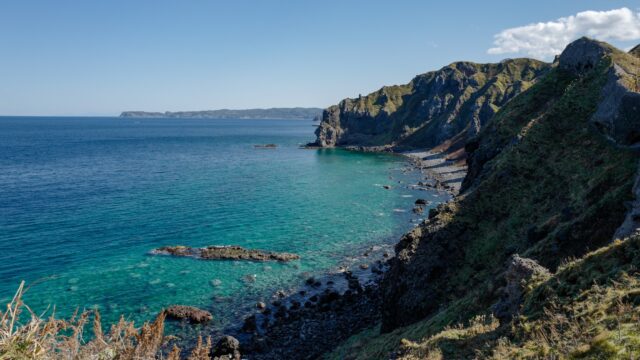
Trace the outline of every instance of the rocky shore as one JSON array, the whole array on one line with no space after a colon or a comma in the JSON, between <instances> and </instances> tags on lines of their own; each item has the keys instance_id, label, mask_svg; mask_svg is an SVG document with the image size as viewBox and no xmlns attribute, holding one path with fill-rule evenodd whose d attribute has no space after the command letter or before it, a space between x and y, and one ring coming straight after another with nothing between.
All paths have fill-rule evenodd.
<instances>
[{"instance_id":1,"label":"rocky shore","mask_svg":"<svg viewBox=\"0 0 640 360\"><path fill-rule=\"evenodd\" d=\"M245 318L242 328L235 334L242 342L242 354L251 359L313 359L330 350L336 345L358 331L375 325L380 319L381 294L379 290L379 285L387 265L386 261L391 255L388 250L376 247L362 255L376 260L369 262L363 262L350 268L343 268L319 278L309 277L301 287L289 293L281 291L276 292L268 303L260 302L256 303L256 311Z\"/></svg>"},{"instance_id":2,"label":"rocky shore","mask_svg":"<svg viewBox=\"0 0 640 360\"><path fill-rule=\"evenodd\" d=\"M414 150L399 153L414 159L416 163L416 167L424 172L426 179L430 181L429 186L448 191L454 195L458 194L467 171L467 166L448 158L447 154L443 152L439 152L432 150Z\"/></svg>"}]
</instances>

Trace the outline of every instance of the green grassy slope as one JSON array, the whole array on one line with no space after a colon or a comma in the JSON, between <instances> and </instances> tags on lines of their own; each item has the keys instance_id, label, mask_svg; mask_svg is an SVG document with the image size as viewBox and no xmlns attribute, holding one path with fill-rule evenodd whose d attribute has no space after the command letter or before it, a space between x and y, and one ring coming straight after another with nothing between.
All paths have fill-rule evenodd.
<instances>
[{"instance_id":1,"label":"green grassy slope","mask_svg":"<svg viewBox=\"0 0 640 360\"><path fill-rule=\"evenodd\" d=\"M329 357L386 358L392 352L399 351L408 358L469 358L474 356L504 358L547 356L574 357L635 351L639 325L631 325L638 313L633 305L629 316L622 318L619 308L629 309L629 304L620 302L618 297L637 291L638 238L610 245L613 234L626 215L625 203L633 198L632 190L639 158L630 150L609 141L590 121L603 96L602 90L615 63L633 62L630 56L616 51L609 53L590 68L577 73L556 67L530 89L509 102L467 147L470 154L470 174L466 182L467 192L438 211L429 221L403 238L396 248L397 255L384 282L383 322L380 327L355 336ZM547 282L529 285L522 316L511 323L498 326L497 320L489 318L491 307L500 297L504 280L501 276L508 258L515 253L534 259L555 273ZM619 333L611 332L614 317L621 323ZM583 258L569 265L562 266L568 259ZM446 328L456 324L463 324L457 328Z\"/></svg>"}]
</instances>

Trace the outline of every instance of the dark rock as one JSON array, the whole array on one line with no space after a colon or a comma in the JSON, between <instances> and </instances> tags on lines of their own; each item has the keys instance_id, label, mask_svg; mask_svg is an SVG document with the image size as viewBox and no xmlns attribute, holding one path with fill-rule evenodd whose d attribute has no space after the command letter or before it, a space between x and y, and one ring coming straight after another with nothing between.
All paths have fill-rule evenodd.
<instances>
[{"instance_id":1,"label":"dark rock","mask_svg":"<svg viewBox=\"0 0 640 360\"><path fill-rule=\"evenodd\" d=\"M307 308L312 308L316 306L315 304L310 301L306 301L304 305L306 309Z\"/></svg>"},{"instance_id":2,"label":"dark rock","mask_svg":"<svg viewBox=\"0 0 640 360\"><path fill-rule=\"evenodd\" d=\"M239 360L241 358L240 347L240 342L235 338L231 336L223 336L216 344L214 348L212 353L214 357L228 356L230 358L235 360Z\"/></svg>"},{"instance_id":3,"label":"dark rock","mask_svg":"<svg viewBox=\"0 0 640 360\"><path fill-rule=\"evenodd\" d=\"M427 205L427 200L423 199L418 199L415 201L415 205Z\"/></svg>"},{"instance_id":4,"label":"dark rock","mask_svg":"<svg viewBox=\"0 0 640 360\"><path fill-rule=\"evenodd\" d=\"M328 293L324 294L320 297L320 303L323 304L330 303L340 298L340 294L336 291L329 291Z\"/></svg>"},{"instance_id":5,"label":"dark rock","mask_svg":"<svg viewBox=\"0 0 640 360\"><path fill-rule=\"evenodd\" d=\"M309 301L313 302L317 302L319 299L318 295L314 295L310 297L309 300Z\"/></svg>"},{"instance_id":6,"label":"dark rock","mask_svg":"<svg viewBox=\"0 0 640 360\"><path fill-rule=\"evenodd\" d=\"M362 289L361 288L360 283L358 279L356 278L352 278L354 279L349 279L348 284L349 289L356 290Z\"/></svg>"},{"instance_id":7,"label":"dark rock","mask_svg":"<svg viewBox=\"0 0 640 360\"><path fill-rule=\"evenodd\" d=\"M254 315L250 315L244 319L244 322L242 327L242 331L249 333L251 333L257 330L257 325L256 316Z\"/></svg>"},{"instance_id":8,"label":"dark rock","mask_svg":"<svg viewBox=\"0 0 640 360\"><path fill-rule=\"evenodd\" d=\"M213 318L211 313L209 312L195 307L182 305L173 305L164 310L167 317L177 319L186 319L194 323L201 323L210 321Z\"/></svg>"},{"instance_id":9,"label":"dark rock","mask_svg":"<svg viewBox=\"0 0 640 360\"><path fill-rule=\"evenodd\" d=\"M504 321L508 321L517 313L522 302L523 291L527 283L533 280L543 280L549 278L550 274L548 270L540 265L534 260L520 257L516 254L509 259L509 263L507 269L504 274L504 278L506 282L500 301L492 306L492 310L497 318Z\"/></svg>"},{"instance_id":10,"label":"dark rock","mask_svg":"<svg viewBox=\"0 0 640 360\"><path fill-rule=\"evenodd\" d=\"M391 187L390 185L383 185L383 188L388 190L392 188Z\"/></svg>"}]
</instances>

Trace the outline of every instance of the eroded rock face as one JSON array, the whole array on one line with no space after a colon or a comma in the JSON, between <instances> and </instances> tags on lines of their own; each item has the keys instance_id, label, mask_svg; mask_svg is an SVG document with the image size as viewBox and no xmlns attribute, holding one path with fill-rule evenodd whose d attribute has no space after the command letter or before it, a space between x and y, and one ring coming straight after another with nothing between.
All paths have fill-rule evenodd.
<instances>
[{"instance_id":1,"label":"eroded rock face","mask_svg":"<svg viewBox=\"0 0 640 360\"><path fill-rule=\"evenodd\" d=\"M527 59L515 59L496 64L478 64L467 62L457 62L436 71L417 76L409 84L384 87L371 94L352 99L346 99L324 111L322 120L316 131L317 141L312 145L324 147L359 145L364 146L395 146L399 149L415 147L431 147L447 142L447 147L462 148L464 140L476 134L501 106L528 87L550 68L549 64Z\"/></svg>"},{"instance_id":2,"label":"eroded rock face","mask_svg":"<svg viewBox=\"0 0 640 360\"><path fill-rule=\"evenodd\" d=\"M602 100L592 118L592 120L601 132L620 145L631 146L640 143L640 95L635 89L631 89L625 84L624 79L626 71L615 63L609 71L607 82L602 90Z\"/></svg>"},{"instance_id":3,"label":"eroded rock face","mask_svg":"<svg viewBox=\"0 0 640 360\"><path fill-rule=\"evenodd\" d=\"M559 57L558 65L561 69L575 73L581 73L593 69L604 56L611 53L613 50L611 46L605 43L599 42L595 40L584 37L569 44Z\"/></svg>"},{"instance_id":4,"label":"eroded rock face","mask_svg":"<svg viewBox=\"0 0 640 360\"><path fill-rule=\"evenodd\" d=\"M518 312L523 299L525 286L531 281L548 279L551 275L549 271L534 260L520 257L516 254L509 259L507 269L504 274L506 284L503 293L499 302L494 305L492 310L497 318L504 321L508 321Z\"/></svg>"},{"instance_id":5,"label":"eroded rock face","mask_svg":"<svg viewBox=\"0 0 640 360\"><path fill-rule=\"evenodd\" d=\"M204 248L193 248L185 246L167 246L155 249L151 253L153 254L192 257L208 260L239 260L262 261L279 261L283 262L300 259L299 255L288 253L280 253L249 249L238 246L211 246Z\"/></svg>"},{"instance_id":6,"label":"eroded rock face","mask_svg":"<svg viewBox=\"0 0 640 360\"><path fill-rule=\"evenodd\" d=\"M214 318L210 312L195 307L183 305L173 305L164 310L167 317L177 319L184 319L188 320L193 323L201 323L210 321Z\"/></svg>"}]
</instances>

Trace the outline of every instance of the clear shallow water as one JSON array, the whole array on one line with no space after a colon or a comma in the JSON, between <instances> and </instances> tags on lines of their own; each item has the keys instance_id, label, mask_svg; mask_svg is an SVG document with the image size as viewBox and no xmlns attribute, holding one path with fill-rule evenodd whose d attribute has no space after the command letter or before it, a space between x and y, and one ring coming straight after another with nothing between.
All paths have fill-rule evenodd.
<instances>
[{"instance_id":1,"label":"clear shallow water","mask_svg":"<svg viewBox=\"0 0 640 360\"><path fill-rule=\"evenodd\" d=\"M274 289L296 287L305 276L332 270L373 244L393 244L417 217L410 211L417 196L438 202L445 199L444 195L407 189L404 185L418 181L419 174L401 172L406 163L401 156L353 153L340 150L304 150L297 147L313 139L312 121L304 121L77 118L0 118L0 303L8 301L22 279L35 284L27 293L26 302L37 311L55 303L57 315L68 315L76 308L100 308L107 322L123 314L137 321L150 319L164 306L178 303L212 309L217 327L237 321L257 299L268 298ZM178 244L191 246L228 245L297 253L303 259L288 264L221 261L208 261L147 255L155 247ZM253 144L278 143L278 149L254 149ZM391 190L381 189L382 184L394 185Z\"/></svg>"}]
</instances>

